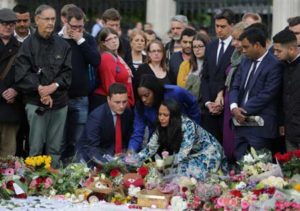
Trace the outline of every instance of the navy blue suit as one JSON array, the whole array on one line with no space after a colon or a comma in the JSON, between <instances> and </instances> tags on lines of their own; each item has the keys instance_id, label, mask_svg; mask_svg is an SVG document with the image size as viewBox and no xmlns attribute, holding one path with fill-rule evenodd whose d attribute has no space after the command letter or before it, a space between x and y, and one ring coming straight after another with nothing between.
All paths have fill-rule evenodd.
<instances>
[{"instance_id":1,"label":"navy blue suit","mask_svg":"<svg viewBox=\"0 0 300 211\"><path fill-rule=\"evenodd\" d=\"M246 127L235 127L236 134L235 149L236 158L239 159L246 153L249 146L252 146L257 149L266 148L272 148L273 143L271 142L278 136L278 107L280 96L280 92L282 81L282 67L279 61L269 52L268 52L259 65L252 79L249 83L249 92L248 99L246 103L243 102L247 91L244 87L248 73L252 63L251 59L245 58L243 59L235 76L229 95L230 104L237 103L239 107L241 107L246 110L248 116L256 115L261 116L264 120L264 126Z\"/></svg>"},{"instance_id":2,"label":"navy blue suit","mask_svg":"<svg viewBox=\"0 0 300 211\"><path fill-rule=\"evenodd\" d=\"M79 157L87 162L90 160L106 161L102 158L104 154L108 154L114 157L115 143L115 128L112 113L107 103L105 103L92 111L89 116L83 133L79 142L77 146ZM133 118L131 110L127 108L121 116L122 136L122 141L123 149L127 149L128 143L132 130Z\"/></svg>"},{"instance_id":3,"label":"navy blue suit","mask_svg":"<svg viewBox=\"0 0 300 211\"><path fill-rule=\"evenodd\" d=\"M234 47L230 45L227 47L221 59L217 65L217 55L219 42L218 38L207 45L205 52L205 54L203 66L203 70L201 82L201 102L203 110L202 111L203 116L202 117L202 122L201 126L217 138L221 143L222 137L223 118L223 114L219 115L210 115L209 110L205 107L205 103L209 101L214 102L219 92L224 89L225 85L226 76L225 72L226 68L230 65L231 61L231 57L234 50Z\"/></svg>"}]
</instances>

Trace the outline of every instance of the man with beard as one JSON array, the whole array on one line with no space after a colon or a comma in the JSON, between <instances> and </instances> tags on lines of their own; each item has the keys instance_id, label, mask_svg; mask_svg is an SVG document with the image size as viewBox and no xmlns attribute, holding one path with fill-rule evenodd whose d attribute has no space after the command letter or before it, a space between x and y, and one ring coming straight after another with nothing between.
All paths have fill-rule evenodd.
<instances>
[{"instance_id":1,"label":"man with beard","mask_svg":"<svg viewBox=\"0 0 300 211\"><path fill-rule=\"evenodd\" d=\"M277 34L273 37L274 49L274 54L278 60L285 62L283 74L283 94L284 126L283 133L280 135L285 135L286 141L285 139L287 151L292 151L300 148L300 131L299 133L300 115L299 103L300 97L300 82L299 84L300 76L300 50L297 46L297 37L295 32L285 29Z\"/></svg>"},{"instance_id":2,"label":"man with beard","mask_svg":"<svg viewBox=\"0 0 300 211\"><path fill-rule=\"evenodd\" d=\"M16 25L14 33L15 38L20 42L23 43L23 41L31 35L33 31L30 27L31 25L31 16L29 10L25 5L19 5L21 4L14 6L13 11L15 12L17 19Z\"/></svg>"},{"instance_id":3,"label":"man with beard","mask_svg":"<svg viewBox=\"0 0 300 211\"><path fill-rule=\"evenodd\" d=\"M171 18L171 41L167 43L165 47L166 51L166 56L167 62L169 61L173 53L177 52L181 50L181 46L180 41L181 34L188 24L188 20L186 16L180 15L175 15L175 16Z\"/></svg>"},{"instance_id":4,"label":"man with beard","mask_svg":"<svg viewBox=\"0 0 300 211\"><path fill-rule=\"evenodd\" d=\"M186 28L182 33L180 39L180 43L182 50L175 53L171 56L169 63L169 69L170 79L172 83L172 84L176 84L177 78L178 73L180 65L184 60L189 60L192 52L192 43L194 36L196 33L196 31L192 29L188 28Z\"/></svg>"}]
</instances>

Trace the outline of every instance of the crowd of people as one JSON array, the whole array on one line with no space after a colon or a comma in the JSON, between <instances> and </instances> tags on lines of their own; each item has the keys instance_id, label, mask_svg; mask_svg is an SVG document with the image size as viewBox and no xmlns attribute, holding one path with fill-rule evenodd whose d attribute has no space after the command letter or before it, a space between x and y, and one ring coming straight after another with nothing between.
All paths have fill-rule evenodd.
<instances>
[{"instance_id":1,"label":"crowd of people","mask_svg":"<svg viewBox=\"0 0 300 211\"><path fill-rule=\"evenodd\" d=\"M0 158L10 155L31 156L44 154L51 155L53 168L72 162L85 162L92 166L107 161L107 155L115 157L125 152L129 161L133 157L143 161L165 151L174 156L174 164L180 174L203 180L208 172L228 171L228 165L237 162L252 147L258 150L266 148L274 153L278 150L292 150L300 148L300 108L298 104L300 97L300 89L298 81L300 74L300 16L289 18L287 27L275 35L271 40L259 14L247 12L239 22L235 20L235 14L229 9L223 9L214 16L216 38L210 37L203 29L198 31L190 25L186 16L176 15L170 19L170 41L164 44L153 30L151 24L137 24L136 28L130 31L129 38L121 33L121 14L114 8L107 9L97 21L90 34L85 29L85 13L75 4L67 4L61 9L60 20L62 26L59 32L54 31L58 17L54 8L48 5L39 5L34 14L35 29L31 23L31 14L26 6L18 5L12 9L0 8Z\"/></svg>"}]
</instances>

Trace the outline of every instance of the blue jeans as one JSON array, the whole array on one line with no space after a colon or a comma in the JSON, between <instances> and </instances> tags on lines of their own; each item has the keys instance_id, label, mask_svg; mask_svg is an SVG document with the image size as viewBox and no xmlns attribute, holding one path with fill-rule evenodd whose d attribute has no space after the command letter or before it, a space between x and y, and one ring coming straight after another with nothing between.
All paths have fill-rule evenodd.
<instances>
[{"instance_id":1,"label":"blue jeans","mask_svg":"<svg viewBox=\"0 0 300 211\"><path fill-rule=\"evenodd\" d=\"M73 157L75 154L75 147L81 137L81 135L84 129L87 120L88 114L88 108L89 106L88 97L80 97L76 98L70 98L68 104L68 108L67 119L65 127L64 139L63 150L62 159Z\"/></svg>"}]
</instances>

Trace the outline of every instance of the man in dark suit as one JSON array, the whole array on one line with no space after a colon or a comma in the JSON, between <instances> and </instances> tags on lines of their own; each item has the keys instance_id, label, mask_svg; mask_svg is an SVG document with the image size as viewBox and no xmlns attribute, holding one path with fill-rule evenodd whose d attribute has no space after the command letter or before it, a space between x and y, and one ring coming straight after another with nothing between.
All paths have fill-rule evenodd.
<instances>
[{"instance_id":1,"label":"man in dark suit","mask_svg":"<svg viewBox=\"0 0 300 211\"><path fill-rule=\"evenodd\" d=\"M260 29L254 28L247 30L241 34L240 39L242 43L242 50L246 57L242 61L236 74L229 94L230 106L233 116L237 123L236 124L245 125L250 116L258 116L263 119L263 123L258 126L235 126L236 137L235 140L235 155L237 160L241 159L244 154L246 154L249 147L253 147L258 150L264 148L272 150L272 146L278 134L278 102L282 79L282 68L279 62L266 48L266 38L264 34Z\"/></svg>"},{"instance_id":2,"label":"man in dark suit","mask_svg":"<svg viewBox=\"0 0 300 211\"><path fill-rule=\"evenodd\" d=\"M284 121L284 128L280 131L284 131L280 134L285 136L286 147L288 151L292 151L300 148L300 133L299 129L300 119L300 110L299 106L300 96L300 48L297 47L297 38L294 32L286 29L277 34L273 37L274 49L274 53L277 58L285 63L284 71L283 75L283 99Z\"/></svg>"},{"instance_id":3,"label":"man in dark suit","mask_svg":"<svg viewBox=\"0 0 300 211\"><path fill-rule=\"evenodd\" d=\"M234 50L234 46L231 46L232 36L231 38L232 27L234 23L234 14L231 10L225 9L215 16L215 26L216 34L218 38L210 43L206 48L203 66L203 71L201 85L201 100L203 107L202 126L209 132L213 135L221 142L223 138L222 139L223 123L223 93L225 82L225 72L226 68L230 65L231 57Z\"/></svg>"},{"instance_id":4,"label":"man in dark suit","mask_svg":"<svg viewBox=\"0 0 300 211\"><path fill-rule=\"evenodd\" d=\"M91 165L93 165L96 163L106 162L104 155L108 155L113 156L122 153L122 149L127 149L128 141L131 134L133 122L132 112L130 110L127 105L128 101L127 89L123 84L115 83L110 86L109 91L109 95L107 98L107 103L104 104L93 110L93 111L89 116L86 125L85 129L79 142L77 146L79 157L79 159L86 162L93 161Z\"/></svg>"}]
</instances>

